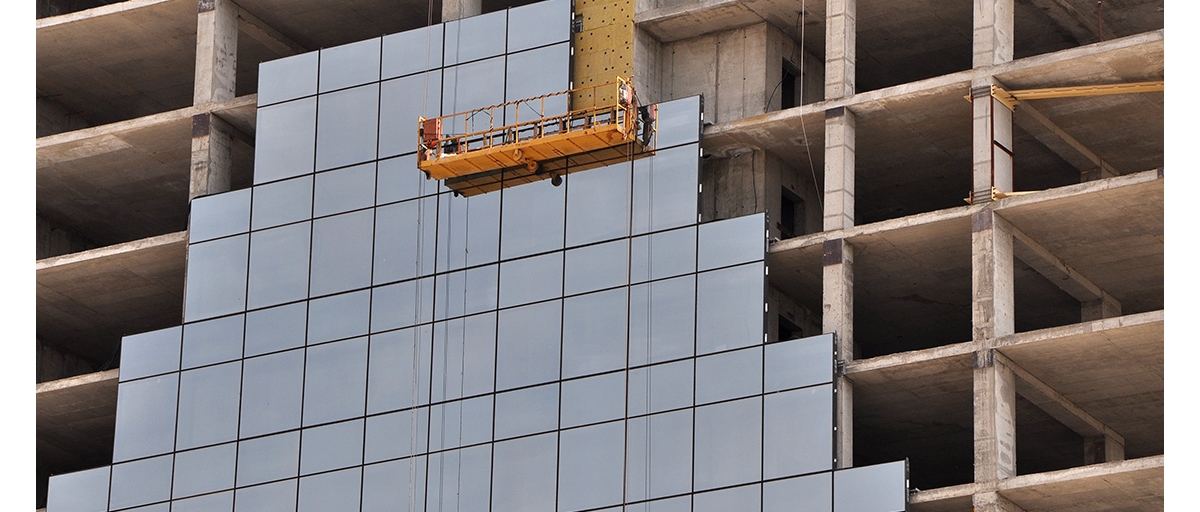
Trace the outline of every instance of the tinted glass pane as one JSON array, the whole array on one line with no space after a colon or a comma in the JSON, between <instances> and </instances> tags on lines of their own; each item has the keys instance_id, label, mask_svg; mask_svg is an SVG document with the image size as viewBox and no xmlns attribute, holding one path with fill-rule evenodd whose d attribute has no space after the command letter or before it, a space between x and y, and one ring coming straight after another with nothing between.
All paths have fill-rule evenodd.
<instances>
[{"instance_id":1,"label":"tinted glass pane","mask_svg":"<svg viewBox=\"0 0 1200 512\"><path fill-rule=\"evenodd\" d=\"M178 498L233 488L237 449L236 442L202 449L176 453L172 496Z\"/></svg>"},{"instance_id":2,"label":"tinted glass pane","mask_svg":"<svg viewBox=\"0 0 1200 512\"><path fill-rule=\"evenodd\" d=\"M257 135L255 140L254 183L259 184L313 172L315 142L316 138L317 102L315 97L311 97L257 109Z\"/></svg>"},{"instance_id":3,"label":"tinted glass pane","mask_svg":"<svg viewBox=\"0 0 1200 512\"><path fill-rule=\"evenodd\" d=\"M254 309L306 298L308 293L310 223L306 222L252 233L250 244L251 248L249 278L247 297L248 309Z\"/></svg>"},{"instance_id":4,"label":"tinted glass pane","mask_svg":"<svg viewBox=\"0 0 1200 512\"><path fill-rule=\"evenodd\" d=\"M324 92L358 85L379 80L380 68L381 39L376 38L321 50L321 58L319 78L319 91Z\"/></svg>"},{"instance_id":5,"label":"tinted glass pane","mask_svg":"<svg viewBox=\"0 0 1200 512\"><path fill-rule=\"evenodd\" d=\"M579 510L621 503L623 490L623 455L625 426L623 422L612 422L593 426L563 431L560 435L559 491L558 510Z\"/></svg>"},{"instance_id":6,"label":"tinted glass pane","mask_svg":"<svg viewBox=\"0 0 1200 512\"><path fill-rule=\"evenodd\" d=\"M118 462L173 451L178 384L178 374L171 374L119 384L115 429L113 445L113 461Z\"/></svg>"},{"instance_id":7,"label":"tinted glass pane","mask_svg":"<svg viewBox=\"0 0 1200 512\"><path fill-rule=\"evenodd\" d=\"M696 271L696 227L687 227L634 238L631 242L631 282L638 282L675 276Z\"/></svg>"},{"instance_id":8,"label":"tinted glass pane","mask_svg":"<svg viewBox=\"0 0 1200 512\"><path fill-rule=\"evenodd\" d=\"M493 397L489 395L481 397L437 405L430 408L430 451L439 450L490 441L492 437L493 416Z\"/></svg>"},{"instance_id":9,"label":"tinted glass pane","mask_svg":"<svg viewBox=\"0 0 1200 512\"><path fill-rule=\"evenodd\" d=\"M426 459L422 456L377 464L363 467L362 476L362 512L389 512L404 511L419 512L424 510L423 505L425 501Z\"/></svg>"},{"instance_id":10,"label":"tinted glass pane","mask_svg":"<svg viewBox=\"0 0 1200 512\"><path fill-rule=\"evenodd\" d=\"M621 418L625 412L625 397L626 375L623 371L588 378L566 381L562 383L561 427L565 428L617 419Z\"/></svg>"},{"instance_id":11,"label":"tinted glass pane","mask_svg":"<svg viewBox=\"0 0 1200 512\"><path fill-rule=\"evenodd\" d=\"M415 153L409 155L378 161L378 171L376 197L376 203L380 205L437 193L442 188L440 181L428 179L417 169Z\"/></svg>"},{"instance_id":12,"label":"tinted glass pane","mask_svg":"<svg viewBox=\"0 0 1200 512\"><path fill-rule=\"evenodd\" d=\"M501 311L498 320L497 353L497 389L507 389L559 379L561 312L561 301L548 302Z\"/></svg>"},{"instance_id":13,"label":"tinted glass pane","mask_svg":"<svg viewBox=\"0 0 1200 512\"><path fill-rule=\"evenodd\" d=\"M488 510L490 494L491 468L491 445L483 445L429 456L428 511L432 511Z\"/></svg>"},{"instance_id":14,"label":"tinted glass pane","mask_svg":"<svg viewBox=\"0 0 1200 512\"><path fill-rule=\"evenodd\" d=\"M176 449L180 450L237 439L242 363L238 361L184 372L180 376L178 427L176 438Z\"/></svg>"},{"instance_id":15,"label":"tinted glass pane","mask_svg":"<svg viewBox=\"0 0 1200 512\"><path fill-rule=\"evenodd\" d=\"M124 381L178 370L180 362L181 338L182 327L172 327L165 329L124 337L121 342L120 381Z\"/></svg>"},{"instance_id":16,"label":"tinted glass pane","mask_svg":"<svg viewBox=\"0 0 1200 512\"><path fill-rule=\"evenodd\" d=\"M500 439L553 430L558 427L559 384L551 384L544 386L533 387L496 395L495 413L495 436Z\"/></svg>"},{"instance_id":17,"label":"tinted glass pane","mask_svg":"<svg viewBox=\"0 0 1200 512\"><path fill-rule=\"evenodd\" d=\"M471 61L504 53L505 49L507 11L499 11L479 16L472 16L444 24L445 36L445 65Z\"/></svg>"},{"instance_id":18,"label":"tinted glass pane","mask_svg":"<svg viewBox=\"0 0 1200 512\"><path fill-rule=\"evenodd\" d=\"M297 480L293 479L254 487L237 489L235 493L236 501L236 507L235 512L295 512L297 489Z\"/></svg>"},{"instance_id":19,"label":"tinted glass pane","mask_svg":"<svg viewBox=\"0 0 1200 512\"><path fill-rule=\"evenodd\" d=\"M773 344L766 346L765 391L771 392L792 388L832 382L833 376L833 342L832 333L817 336Z\"/></svg>"},{"instance_id":20,"label":"tinted glass pane","mask_svg":"<svg viewBox=\"0 0 1200 512\"><path fill-rule=\"evenodd\" d=\"M166 455L161 457L150 458L122 464L117 464L112 467L112 477L109 499L109 511L168 500L171 496L172 470L173 455Z\"/></svg>"},{"instance_id":21,"label":"tinted glass pane","mask_svg":"<svg viewBox=\"0 0 1200 512\"><path fill-rule=\"evenodd\" d=\"M315 191L313 216L318 217L368 207L374 204L376 167L374 163L360 165L321 173L315 176Z\"/></svg>"},{"instance_id":22,"label":"tinted glass pane","mask_svg":"<svg viewBox=\"0 0 1200 512\"><path fill-rule=\"evenodd\" d=\"M693 426L692 409L658 415L629 419L628 430L626 500L631 501L688 492L692 488L692 442Z\"/></svg>"},{"instance_id":23,"label":"tinted glass pane","mask_svg":"<svg viewBox=\"0 0 1200 512\"><path fill-rule=\"evenodd\" d=\"M296 476L298 471L300 431L294 431L286 433L238 442L237 485L243 486Z\"/></svg>"},{"instance_id":24,"label":"tinted glass pane","mask_svg":"<svg viewBox=\"0 0 1200 512\"><path fill-rule=\"evenodd\" d=\"M658 151L654 158L639 159L634 162L633 202L633 230L635 234L672 228L694 223L697 218L697 190L699 148L696 144Z\"/></svg>"},{"instance_id":25,"label":"tinted glass pane","mask_svg":"<svg viewBox=\"0 0 1200 512\"><path fill-rule=\"evenodd\" d=\"M244 315L236 315L213 320L185 325L183 333L182 364L183 369L233 360L242 357L244 325Z\"/></svg>"},{"instance_id":26,"label":"tinted glass pane","mask_svg":"<svg viewBox=\"0 0 1200 512\"><path fill-rule=\"evenodd\" d=\"M695 277L690 275L683 277L633 286L630 290L630 326L629 330L630 346L630 365L639 365L694 355L695 293Z\"/></svg>"},{"instance_id":27,"label":"tinted glass pane","mask_svg":"<svg viewBox=\"0 0 1200 512\"><path fill-rule=\"evenodd\" d=\"M368 329L370 306L370 290L360 291L312 300L310 306L308 333L308 344L315 344L327 341L365 334Z\"/></svg>"},{"instance_id":28,"label":"tinted glass pane","mask_svg":"<svg viewBox=\"0 0 1200 512\"><path fill-rule=\"evenodd\" d=\"M693 512L726 512L732 510L760 510L761 494L759 485L752 485L694 495L693 506Z\"/></svg>"},{"instance_id":29,"label":"tinted glass pane","mask_svg":"<svg viewBox=\"0 0 1200 512\"><path fill-rule=\"evenodd\" d=\"M185 321L199 320L236 312L242 310L246 304L246 258L249 236L242 235L203 243L190 245L188 249L188 258L185 303Z\"/></svg>"},{"instance_id":30,"label":"tinted glass pane","mask_svg":"<svg viewBox=\"0 0 1200 512\"><path fill-rule=\"evenodd\" d=\"M379 157L387 157L416 151L418 135L418 117L432 118L441 115L442 93L441 70L385 81L381 85L379 132ZM414 159L411 167L405 169L409 178L424 180L424 175L417 170ZM404 197L397 197L396 200L415 196L415 194Z\"/></svg>"},{"instance_id":31,"label":"tinted glass pane","mask_svg":"<svg viewBox=\"0 0 1200 512\"><path fill-rule=\"evenodd\" d=\"M906 510L907 496L907 462L902 461L871 466L859 467L836 471L833 475L834 501L834 512L898 512Z\"/></svg>"},{"instance_id":32,"label":"tinted glass pane","mask_svg":"<svg viewBox=\"0 0 1200 512\"><path fill-rule=\"evenodd\" d=\"M431 333L430 325L373 335L370 339L370 361L368 391L368 414L400 409L428 403Z\"/></svg>"},{"instance_id":33,"label":"tinted glass pane","mask_svg":"<svg viewBox=\"0 0 1200 512\"><path fill-rule=\"evenodd\" d=\"M832 470L833 423L832 406L833 402L832 385L824 385L803 389L766 395L764 399L764 478L773 478L828 470Z\"/></svg>"},{"instance_id":34,"label":"tinted glass pane","mask_svg":"<svg viewBox=\"0 0 1200 512\"><path fill-rule=\"evenodd\" d=\"M518 510L534 512L555 510L555 497L557 465L557 434L552 433L542 435L495 443L494 450L492 480L492 510Z\"/></svg>"},{"instance_id":35,"label":"tinted glass pane","mask_svg":"<svg viewBox=\"0 0 1200 512\"><path fill-rule=\"evenodd\" d=\"M803 477L767 482L763 483L763 512L832 512L832 473L819 473Z\"/></svg>"},{"instance_id":36,"label":"tinted glass pane","mask_svg":"<svg viewBox=\"0 0 1200 512\"><path fill-rule=\"evenodd\" d=\"M379 88L378 84L364 86L321 95L318 107L316 161L316 170L323 170L362 162L376 158Z\"/></svg>"},{"instance_id":37,"label":"tinted glass pane","mask_svg":"<svg viewBox=\"0 0 1200 512\"><path fill-rule=\"evenodd\" d=\"M503 204L501 255L504 259L540 252L563 248L564 226L565 185L555 188L549 180L537 182L507 188L501 191Z\"/></svg>"},{"instance_id":38,"label":"tinted glass pane","mask_svg":"<svg viewBox=\"0 0 1200 512\"><path fill-rule=\"evenodd\" d=\"M348 512L359 512L362 471L360 467L351 469L300 478L299 485L298 512L327 512L331 511Z\"/></svg>"},{"instance_id":39,"label":"tinted glass pane","mask_svg":"<svg viewBox=\"0 0 1200 512\"><path fill-rule=\"evenodd\" d=\"M378 284L407 279L432 273L434 269L436 234L436 197L380 207L376 209L376 219L373 284Z\"/></svg>"},{"instance_id":40,"label":"tinted glass pane","mask_svg":"<svg viewBox=\"0 0 1200 512\"><path fill-rule=\"evenodd\" d=\"M305 426L339 420L363 415L365 410L365 398L367 359L367 337L309 347L305 374L303 414Z\"/></svg>"},{"instance_id":41,"label":"tinted glass pane","mask_svg":"<svg viewBox=\"0 0 1200 512\"><path fill-rule=\"evenodd\" d=\"M364 210L313 221L313 235L312 264L310 282L310 295L318 296L366 287L371 284L373 224L374 211Z\"/></svg>"},{"instance_id":42,"label":"tinted glass pane","mask_svg":"<svg viewBox=\"0 0 1200 512\"><path fill-rule=\"evenodd\" d=\"M700 224L698 228L698 270L702 271L714 268L761 260L765 258L766 229L763 214L759 214Z\"/></svg>"},{"instance_id":43,"label":"tinted glass pane","mask_svg":"<svg viewBox=\"0 0 1200 512\"><path fill-rule=\"evenodd\" d=\"M568 199L566 203L566 245L572 246L626 236L629 231L631 173L632 167L630 163L621 163L571 175L572 185L567 192Z\"/></svg>"},{"instance_id":44,"label":"tinted glass pane","mask_svg":"<svg viewBox=\"0 0 1200 512\"><path fill-rule=\"evenodd\" d=\"M442 63L442 55L443 27L440 23L426 27L389 35L383 37L383 49L382 78L386 79L440 67Z\"/></svg>"},{"instance_id":45,"label":"tinted glass pane","mask_svg":"<svg viewBox=\"0 0 1200 512\"><path fill-rule=\"evenodd\" d=\"M629 372L629 386L628 409L631 416L693 406L694 381L694 361L689 359L680 361L636 369Z\"/></svg>"},{"instance_id":46,"label":"tinted glass pane","mask_svg":"<svg viewBox=\"0 0 1200 512\"><path fill-rule=\"evenodd\" d=\"M763 284L764 276L763 263L758 263L697 274L696 308L697 353L701 354L762 343L763 339L764 291Z\"/></svg>"},{"instance_id":47,"label":"tinted glass pane","mask_svg":"<svg viewBox=\"0 0 1200 512\"><path fill-rule=\"evenodd\" d=\"M253 187L252 227L257 230L308 219L312 214L313 176L308 175L296 178Z\"/></svg>"},{"instance_id":48,"label":"tinted glass pane","mask_svg":"<svg viewBox=\"0 0 1200 512\"><path fill-rule=\"evenodd\" d=\"M578 248L566 252L565 294L570 295L623 285L628 282L628 268L629 246L627 240L618 241Z\"/></svg>"},{"instance_id":49,"label":"tinted glass pane","mask_svg":"<svg viewBox=\"0 0 1200 512\"><path fill-rule=\"evenodd\" d=\"M433 401L440 401L493 392L494 385L496 315L491 313L436 324L434 328L433 347Z\"/></svg>"},{"instance_id":50,"label":"tinted glass pane","mask_svg":"<svg viewBox=\"0 0 1200 512\"><path fill-rule=\"evenodd\" d=\"M696 403L701 404L758 394L762 392L763 355L760 347L750 349L724 353L696 359Z\"/></svg>"},{"instance_id":51,"label":"tinted glass pane","mask_svg":"<svg viewBox=\"0 0 1200 512\"><path fill-rule=\"evenodd\" d=\"M265 105L315 94L317 90L317 73L319 52L315 51L261 63L259 67L258 90L258 105Z\"/></svg>"},{"instance_id":52,"label":"tinted glass pane","mask_svg":"<svg viewBox=\"0 0 1200 512\"><path fill-rule=\"evenodd\" d=\"M612 290L564 299L562 372L564 378L603 372L624 367L626 360L627 291L624 287Z\"/></svg>"},{"instance_id":53,"label":"tinted glass pane","mask_svg":"<svg viewBox=\"0 0 1200 512\"><path fill-rule=\"evenodd\" d=\"M498 86L504 79L504 58L500 57L447 68L443 71L442 114L447 115L466 112L503 103L503 88ZM503 127L503 110L485 110L468 116L458 116L446 119L442 125L445 135L458 135L486 130L490 127Z\"/></svg>"},{"instance_id":54,"label":"tinted glass pane","mask_svg":"<svg viewBox=\"0 0 1200 512\"><path fill-rule=\"evenodd\" d=\"M228 491L223 493L204 496L175 501L170 505L170 512L229 512L233 510L234 491ZM152 512L149 510L139 510L135 512Z\"/></svg>"},{"instance_id":55,"label":"tinted glass pane","mask_svg":"<svg viewBox=\"0 0 1200 512\"><path fill-rule=\"evenodd\" d=\"M513 52L557 42L570 40L571 2L568 0L551 0L514 8L509 11L508 42L508 51Z\"/></svg>"},{"instance_id":56,"label":"tinted glass pane","mask_svg":"<svg viewBox=\"0 0 1200 512\"><path fill-rule=\"evenodd\" d=\"M368 417L366 421L365 444L365 462L369 463L400 458L427 452L429 408L414 408L406 411Z\"/></svg>"},{"instance_id":57,"label":"tinted glass pane","mask_svg":"<svg viewBox=\"0 0 1200 512\"><path fill-rule=\"evenodd\" d=\"M244 438L298 427L300 423L301 392L303 384L304 350L294 350L245 360L244 365L241 410L240 437Z\"/></svg>"},{"instance_id":58,"label":"tinted glass pane","mask_svg":"<svg viewBox=\"0 0 1200 512\"><path fill-rule=\"evenodd\" d=\"M110 467L106 466L98 468L53 476L49 477L46 507L46 512L106 512L108 500Z\"/></svg>"},{"instance_id":59,"label":"tinted glass pane","mask_svg":"<svg viewBox=\"0 0 1200 512\"><path fill-rule=\"evenodd\" d=\"M696 490L702 490L760 480L762 459L762 402L760 397L695 408L695 456L694 479Z\"/></svg>"},{"instance_id":60,"label":"tinted glass pane","mask_svg":"<svg viewBox=\"0 0 1200 512\"><path fill-rule=\"evenodd\" d=\"M438 275L435 280L437 301L435 305L435 319L455 317L497 309L499 268L496 264L459 272Z\"/></svg>"},{"instance_id":61,"label":"tinted glass pane","mask_svg":"<svg viewBox=\"0 0 1200 512\"><path fill-rule=\"evenodd\" d=\"M691 496L683 496L674 498L630 505L625 507L625 512L691 512Z\"/></svg>"},{"instance_id":62,"label":"tinted glass pane","mask_svg":"<svg viewBox=\"0 0 1200 512\"><path fill-rule=\"evenodd\" d=\"M666 148L680 144L693 143L699 141L699 129L701 121L700 100L698 96L694 96L677 100L665 102L658 104L658 121L656 143L656 148Z\"/></svg>"},{"instance_id":63,"label":"tinted glass pane","mask_svg":"<svg viewBox=\"0 0 1200 512\"><path fill-rule=\"evenodd\" d=\"M439 271L449 270L491 262L497 259L499 243L500 194L494 193L467 197L457 197L452 194L443 194L439 199L438 266Z\"/></svg>"},{"instance_id":64,"label":"tinted glass pane","mask_svg":"<svg viewBox=\"0 0 1200 512\"><path fill-rule=\"evenodd\" d=\"M332 424L303 430L301 440L300 474L304 475L362 464L363 455L364 421L360 420Z\"/></svg>"},{"instance_id":65,"label":"tinted glass pane","mask_svg":"<svg viewBox=\"0 0 1200 512\"><path fill-rule=\"evenodd\" d=\"M249 230L250 209L250 189L243 189L194 199L191 203L191 212L188 237L190 243L241 233Z\"/></svg>"},{"instance_id":66,"label":"tinted glass pane","mask_svg":"<svg viewBox=\"0 0 1200 512\"><path fill-rule=\"evenodd\" d=\"M276 351L300 347L305 343L307 315L307 301L288 305L246 313L245 355L248 357Z\"/></svg>"},{"instance_id":67,"label":"tinted glass pane","mask_svg":"<svg viewBox=\"0 0 1200 512\"><path fill-rule=\"evenodd\" d=\"M563 280L563 255L560 251L540 256L505 262L500 265L500 283L499 306L505 307L533 302L561 296Z\"/></svg>"},{"instance_id":68,"label":"tinted glass pane","mask_svg":"<svg viewBox=\"0 0 1200 512\"><path fill-rule=\"evenodd\" d=\"M520 53L508 55L506 66L506 101L516 101L561 92L570 89L569 77L570 45L565 43ZM523 101L505 108L505 124L513 124L566 113L567 109L567 95L557 95L552 97L529 101Z\"/></svg>"},{"instance_id":69,"label":"tinted glass pane","mask_svg":"<svg viewBox=\"0 0 1200 512\"><path fill-rule=\"evenodd\" d=\"M376 332L410 326L416 324L430 322L432 318L432 306L434 290L433 278L425 278L417 280L407 281L392 285L372 288L371 331Z\"/></svg>"}]
</instances>

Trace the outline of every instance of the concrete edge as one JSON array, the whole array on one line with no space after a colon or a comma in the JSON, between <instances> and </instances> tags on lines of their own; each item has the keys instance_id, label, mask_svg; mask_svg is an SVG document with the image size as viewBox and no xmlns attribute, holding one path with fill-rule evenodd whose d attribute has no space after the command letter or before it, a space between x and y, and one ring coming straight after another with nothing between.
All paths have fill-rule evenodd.
<instances>
[{"instance_id":1,"label":"concrete edge","mask_svg":"<svg viewBox=\"0 0 1200 512\"><path fill-rule=\"evenodd\" d=\"M122 12L151 7L156 5L177 2L183 3L187 0L126 0L124 1L66 14L38 19L36 25L37 30L70 23L82 21L105 16L118 14Z\"/></svg>"},{"instance_id":2,"label":"concrete edge","mask_svg":"<svg viewBox=\"0 0 1200 512\"><path fill-rule=\"evenodd\" d=\"M73 144L108 135L114 135L134 130L141 129L184 119L188 119L197 114L210 112L218 114L257 103L257 94L252 94L220 102L197 105L103 125L85 128L46 136L36 139L36 147L37 151L47 150L59 145Z\"/></svg>"},{"instance_id":3,"label":"concrete edge","mask_svg":"<svg viewBox=\"0 0 1200 512\"><path fill-rule=\"evenodd\" d=\"M718 137L727 133L737 133L762 125L792 122L803 117L822 113L829 108L846 107L853 111L854 107L874 102L941 93L944 89L962 86L964 96L968 93L969 84L975 78L994 75L1002 79L1002 74L1047 66L1142 45L1157 45L1157 51L1163 51L1164 32L1161 30L1105 41L1052 53L1029 57L994 66L971 69L881 89L856 94L848 97L829 99L785 110L780 110L710 126L704 133L704 137Z\"/></svg>"},{"instance_id":4,"label":"concrete edge","mask_svg":"<svg viewBox=\"0 0 1200 512\"><path fill-rule=\"evenodd\" d=\"M932 503L971 496L980 492L1000 491L1034 487L1041 485L1093 478L1103 478L1115 474L1160 469L1164 468L1164 454L1142 458L1089 465L1042 473L1022 475L991 483L970 483L929 490L922 490L912 493L909 500L910 504Z\"/></svg>"},{"instance_id":5,"label":"concrete edge","mask_svg":"<svg viewBox=\"0 0 1200 512\"><path fill-rule=\"evenodd\" d=\"M992 347L999 349L1052 341L1058 339L1090 333L1121 329L1122 328L1158 324L1165 325L1165 309L1091 321L1013 334L995 339Z\"/></svg>"},{"instance_id":6,"label":"concrete edge","mask_svg":"<svg viewBox=\"0 0 1200 512\"><path fill-rule=\"evenodd\" d=\"M36 394L40 394L63 390L102 382L119 380L119 368L115 368L108 370L80 375L52 381L43 382L36 385Z\"/></svg>"},{"instance_id":7,"label":"concrete edge","mask_svg":"<svg viewBox=\"0 0 1200 512\"><path fill-rule=\"evenodd\" d=\"M949 345L892 354L865 359L847 361L845 371L846 375L851 377L855 374L909 365L916 363L931 362L936 360L970 355L984 347L980 341L969 341Z\"/></svg>"},{"instance_id":8,"label":"concrete edge","mask_svg":"<svg viewBox=\"0 0 1200 512\"><path fill-rule=\"evenodd\" d=\"M116 255L153 248L177 244L186 244L188 239L188 231L180 231L104 247L38 260L35 265L36 271L42 271L84 262L93 261Z\"/></svg>"},{"instance_id":9,"label":"concrete edge","mask_svg":"<svg viewBox=\"0 0 1200 512\"><path fill-rule=\"evenodd\" d=\"M994 210L1001 214L1007 209L1034 203L1045 202L1123 187L1162 180L1158 173L1158 169L1151 169L1098 180L1026 193L1001 199L994 203Z\"/></svg>"},{"instance_id":10,"label":"concrete edge","mask_svg":"<svg viewBox=\"0 0 1200 512\"><path fill-rule=\"evenodd\" d=\"M920 490L910 494L909 500L909 504L933 503L952 499L967 498L982 490L982 485L975 483L964 484L928 490Z\"/></svg>"}]
</instances>

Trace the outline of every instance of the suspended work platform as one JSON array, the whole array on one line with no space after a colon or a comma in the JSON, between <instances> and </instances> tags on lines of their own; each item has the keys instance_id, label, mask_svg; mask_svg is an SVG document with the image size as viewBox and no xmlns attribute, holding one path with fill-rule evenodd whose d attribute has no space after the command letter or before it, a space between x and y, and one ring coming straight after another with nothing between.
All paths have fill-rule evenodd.
<instances>
[{"instance_id":1,"label":"suspended work platform","mask_svg":"<svg viewBox=\"0 0 1200 512\"><path fill-rule=\"evenodd\" d=\"M418 130L418 167L430 179L443 180L446 186L460 195L470 196L520 184L550 179L558 186L562 175L603 166L652 154L657 113L654 105L639 107L631 82L621 77L614 82L560 92L430 119L420 118Z\"/></svg>"}]
</instances>

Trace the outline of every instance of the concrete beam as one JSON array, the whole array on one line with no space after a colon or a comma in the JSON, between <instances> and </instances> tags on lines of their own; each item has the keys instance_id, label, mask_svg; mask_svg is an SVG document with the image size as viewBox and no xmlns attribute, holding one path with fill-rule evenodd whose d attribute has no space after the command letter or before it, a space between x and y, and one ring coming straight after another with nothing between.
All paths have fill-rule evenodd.
<instances>
[{"instance_id":1,"label":"concrete beam","mask_svg":"<svg viewBox=\"0 0 1200 512\"><path fill-rule=\"evenodd\" d=\"M192 149L190 178L189 183L189 201L195 197L223 192L231 189L233 169L233 144L235 129L218 116L206 112L193 116L191 145Z\"/></svg>"},{"instance_id":2,"label":"concrete beam","mask_svg":"<svg viewBox=\"0 0 1200 512\"><path fill-rule=\"evenodd\" d=\"M998 351L994 353L995 358L1011 370L1016 378L1017 393L1024 397L1061 423L1085 438L1100 437L1106 440L1102 445L1111 445L1115 448L1111 451L1114 456L1119 453L1123 456L1125 442L1124 437L1084 410L1040 379L1024 369ZM1108 460L1121 460L1116 458Z\"/></svg>"},{"instance_id":3,"label":"concrete beam","mask_svg":"<svg viewBox=\"0 0 1200 512\"><path fill-rule=\"evenodd\" d=\"M825 79L825 98L830 99L854 96L856 84L855 78L857 26L857 0L826 0L825 60L826 64Z\"/></svg>"},{"instance_id":4,"label":"concrete beam","mask_svg":"<svg viewBox=\"0 0 1200 512\"><path fill-rule=\"evenodd\" d=\"M990 349L976 352L973 372L974 430L974 478L976 482L987 482L1006 479L1016 476L1016 389L1013 370L995 358L996 351Z\"/></svg>"},{"instance_id":5,"label":"concrete beam","mask_svg":"<svg viewBox=\"0 0 1200 512\"><path fill-rule=\"evenodd\" d=\"M288 56L306 52L308 50L271 26L244 8L239 6L237 14L239 29L251 38L281 56Z\"/></svg>"},{"instance_id":6,"label":"concrete beam","mask_svg":"<svg viewBox=\"0 0 1200 512\"><path fill-rule=\"evenodd\" d=\"M992 491L975 494L972 497L973 512L1026 512L1026 511L998 493Z\"/></svg>"},{"instance_id":7,"label":"concrete beam","mask_svg":"<svg viewBox=\"0 0 1200 512\"><path fill-rule=\"evenodd\" d=\"M1081 181L1090 181L1094 179L1114 177L1120 175L1120 172L1048 118L1029 103L1025 102L1018 105L1014 112L1013 121L1053 152L1061 157L1082 173Z\"/></svg>"},{"instance_id":8,"label":"concrete beam","mask_svg":"<svg viewBox=\"0 0 1200 512\"><path fill-rule=\"evenodd\" d=\"M972 339L977 341L993 339L1012 334L1014 330L1013 245L1013 238L1005 223L994 222L996 215L992 210L984 210L972 214Z\"/></svg>"},{"instance_id":9,"label":"concrete beam","mask_svg":"<svg viewBox=\"0 0 1200 512\"><path fill-rule=\"evenodd\" d=\"M1070 34L1079 44L1088 44L1098 37L1098 26L1093 17L1079 12L1068 0L1030 0L1031 4L1043 12L1061 28Z\"/></svg>"},{"instance_id":10,"label":"concrete beam","mask_svg":"<svg viewBox=\"0 0 1200 512\"><path fill-rule=\"evenodd\" d=\"M194 92L194 104L201 105L213 102L233 99L236 94L238 19L239 7L231 0L198 0L196 62Z\"/></svg>"},{"instance_id":11,"label":"concrete beam","mask_svg":"<svg viewBox=\"0 0 1200 512\"><path fill-rule=\"evenodd\" d=\"M973 68L996 65L1013 60L1014 36L1014 0L974 0L973 17Z\"/></svg>"},{"instance_id":12,"label":"concrete beam","mask_svg":"<svg viewBox=\"0 0 1200 512\"><path fill-rule=\"evenodd\" d=\"M1004 229L1012 234L1014 241L1013 256L1019 258L1064 291L1083 303L1088 304L1098 301L1095 305L1100 307L1101 318L1120 316L1121 307L1120 302L1078 271L1068 265L1031 237L1008 222L998 212L994 218L995 222L1004 224Z\"/></svg>"}]
</instances>

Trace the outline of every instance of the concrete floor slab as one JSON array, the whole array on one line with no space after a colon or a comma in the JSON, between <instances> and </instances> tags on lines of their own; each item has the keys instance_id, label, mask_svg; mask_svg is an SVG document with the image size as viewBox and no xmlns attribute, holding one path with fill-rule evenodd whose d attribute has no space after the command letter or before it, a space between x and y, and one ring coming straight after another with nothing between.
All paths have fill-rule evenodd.
<instances>
[{"instance_id":1,"label":"concrete floor slab","mask_svg":"<svg viewBox=\"0 0 1200 512\"><path fill-rule=\"evenodd\" d=\"M57 474L81 470L111 463L116 410L119 369L105 371L38 384L36 392L36 425L38 474Z\"/></svg>"},{"instance_id":2,"label":"concrete floor slab","mask_svg":"<svg viewBox=\"0 0 1200 512\"><path fill-rule=\"evenodd\" d=\"M1019 476L1002 482L998 487L999 493L1029 512L1053 511L1058 512L1142 512L1161 511L1164 507L1164 456L1149 457L1094 465L1046 473Z\"/></svg>"}]
</instances>

